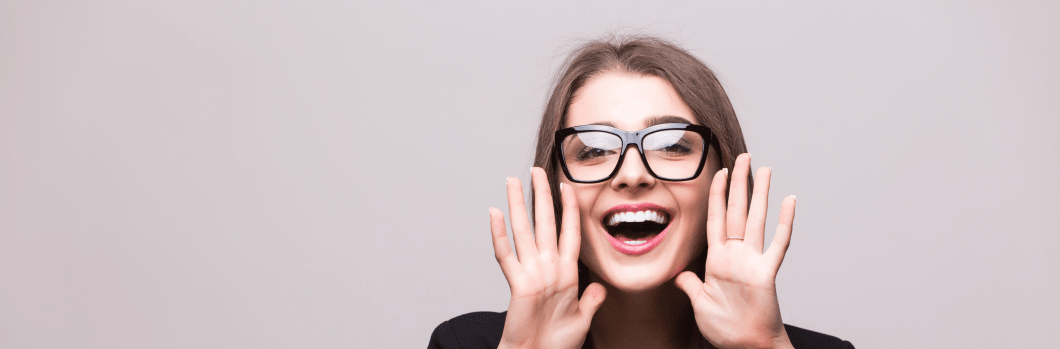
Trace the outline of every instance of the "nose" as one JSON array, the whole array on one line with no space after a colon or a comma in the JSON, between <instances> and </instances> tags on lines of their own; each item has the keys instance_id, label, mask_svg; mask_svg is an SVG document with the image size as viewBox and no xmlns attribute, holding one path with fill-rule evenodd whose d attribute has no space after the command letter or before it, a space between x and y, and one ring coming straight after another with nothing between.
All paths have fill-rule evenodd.
<instances>
[{"instance_id":1,"label":"nose","mask_svg":"<svg viewBox=\"0 0 1060 349\"><path fill-rule=\"evenodd\" d=\"M638 149L633 145L629 145L619 169L611 183L612 188L616 190L634 190L649 189L653 187L657 180L649 173L647 168L641 158Z\"/></svg>"}]
</instances>

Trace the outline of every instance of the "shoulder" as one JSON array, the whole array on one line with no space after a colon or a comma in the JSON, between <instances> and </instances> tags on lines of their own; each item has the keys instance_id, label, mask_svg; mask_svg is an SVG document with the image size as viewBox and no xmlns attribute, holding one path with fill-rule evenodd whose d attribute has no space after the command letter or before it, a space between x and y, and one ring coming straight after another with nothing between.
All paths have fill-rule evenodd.
<instances>
[{"instance_id":1,"label":"shoulder","mask_svg":"<svg viewBox=\"0 0 1060 349\"><path fill-rule=\"evenodd\" d=\"M474 312L455 317L438 325L432 334L428 348L442 348L446 349L455 348L498 348L507 312Z\"/></svg>"},{"instance_id":2,"label":"shoulder","mask_svg":"<svg viewBox=\"0 0 1060 349\"><path fill-rule=\"evenodd\" d=\"M849 341L845 341L836 337L785 324L784 326L790 340L795 348L825 348L848 349L853 349L854 347Z\"/></svg>"}]
</instances>

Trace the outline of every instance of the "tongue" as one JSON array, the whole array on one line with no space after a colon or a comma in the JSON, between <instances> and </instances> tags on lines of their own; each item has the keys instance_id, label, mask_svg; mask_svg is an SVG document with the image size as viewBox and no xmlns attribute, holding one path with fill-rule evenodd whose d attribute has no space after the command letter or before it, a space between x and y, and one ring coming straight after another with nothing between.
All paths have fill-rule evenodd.
<instances>
[{"instance_id":1,"label":"tongue","mask_svg":"<svg viewBox=\"0 0 1060 349\"><path fill-rule=\"evenodd\" d=\"M612 236L617 240L624 242L631 241L644 241L648 240L657 235L658 234L653 234L645 236L644 235L640 235L639 234L637 238L632 238L625 236L627 235L620 234L616 234Z\"/></svg>"}]
</instances>

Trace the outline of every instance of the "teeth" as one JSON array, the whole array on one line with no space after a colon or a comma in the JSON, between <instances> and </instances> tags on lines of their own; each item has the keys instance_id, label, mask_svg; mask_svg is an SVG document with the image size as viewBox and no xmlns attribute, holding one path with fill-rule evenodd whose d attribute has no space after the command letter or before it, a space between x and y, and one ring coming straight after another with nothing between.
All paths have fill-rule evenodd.
<instances>
[{"instance_id":1,"label":"teeth","mask_svg":"<svg viewBox=\"0 0 1060 349\"><path fill-rule=\"evenodd\" d=\"M607 226L613 226L625 222L639 222L652 221L660 224L664 224L668 223L668 219L666 215L662 213L650 210L644 210L646 211L632 212L624 212L612 214L606 221Z\"/></svg>"},{"instance_id":2,"label":"teeth","mask_svg":"<svg viewBox=\"0 0 1060 349\"><path fill-rule=\"evenodd\" d=\"M625 244L632 245L639 245L647 242L648 241L630 240L628 241L624 241Z\"/></svg>"}]
</instances>

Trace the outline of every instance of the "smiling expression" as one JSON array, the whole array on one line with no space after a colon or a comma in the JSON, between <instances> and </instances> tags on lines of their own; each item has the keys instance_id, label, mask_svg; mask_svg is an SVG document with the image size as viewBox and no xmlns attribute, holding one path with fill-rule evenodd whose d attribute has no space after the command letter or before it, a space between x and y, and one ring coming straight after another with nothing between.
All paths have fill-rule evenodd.
<instances>
[{"instance_id":1,"label":"smiling expression","mask_svg":"<svg viewBox=\"0 0 1060 349\"><path fill-rule=\"evenodd\" d=\"M692 180L676 182L658 180L648 172L637 151L628 148L620 169L611 180L590 184L572 183L559 173L560 180L573 187L577 194L582 230L580 260L594 273L594 279L624 291L634 293L658 287L689 265L705 247L706 204L712 176L721 168L717 152L712 146L703 172ZM601 124L629 131L636 131L660 123L678 123L699 124L691 110L667 81L657 77L623 72L605 72L592 78L578 90L568 108L565 127L593 124Z\"/></svg>"}]
</instances>

